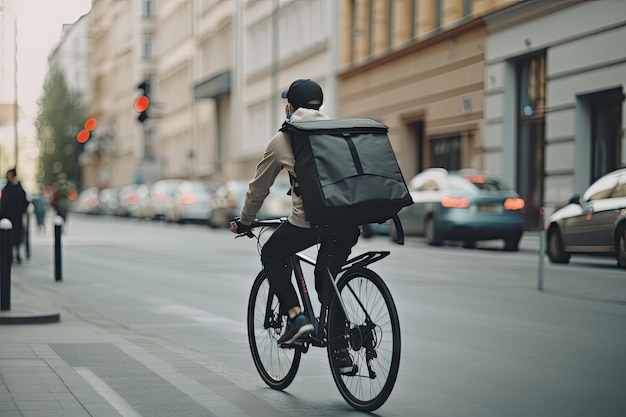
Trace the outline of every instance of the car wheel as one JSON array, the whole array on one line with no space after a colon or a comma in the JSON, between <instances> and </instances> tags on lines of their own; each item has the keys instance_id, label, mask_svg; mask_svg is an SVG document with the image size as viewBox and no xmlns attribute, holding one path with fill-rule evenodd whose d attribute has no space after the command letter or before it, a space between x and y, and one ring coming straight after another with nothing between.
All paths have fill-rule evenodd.
<instances>
[{"instance_id":1,"label":"car wheel","mask_svg":"<svg viewBox=\"0 0 626 417\"><path fill-rule=\"evenodd\" d=\"M617 247L616 256L618 267L626 269L626 227L622 226L619 230L617 234L618 241L616 247Z\"/></svg>"},{"instance_id":2,"label":"car wheel","mask_svg":"<svg viewBox=\"0 0 626 417\"><path fill-rule=\"evenodd\" d=\"M519 245L521 238L521 234L514 234L516 235L509 236L504 239L504 245L503 250L506 251L511 252L515 252L519 251Z\"/></svg>"},{"instance_id":3,"label":"car wheel","mask_svg":"<svg viewBox=\"0 0 626 417\"><path fill-rule=\"evenodd\" d=\"M434 217L429 217L426 221L424 229L424 234L426 243L432 246L442 246L443 242L437 230L437 226Z\"/></svg>"},{"instance_id":4,"label":"car wheel","mask_svg":"<svg viewBox=\"0 0 626 417\"><path fill-rule=\"evenodd\" d=\"M570 259L570 254L564 251L562 239L559 231L557 227L552 227L548 232L548 236L547 240L548 244L547 251L550 261L554 263L565 264L569 263Z\"/></svg>"}]
</instances>

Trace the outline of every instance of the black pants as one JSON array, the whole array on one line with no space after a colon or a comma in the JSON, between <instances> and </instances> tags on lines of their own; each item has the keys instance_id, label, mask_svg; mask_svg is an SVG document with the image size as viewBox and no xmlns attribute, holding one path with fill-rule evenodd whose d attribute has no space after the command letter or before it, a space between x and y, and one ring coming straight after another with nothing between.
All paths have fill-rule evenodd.
<instances>
[{"instance_id":1,"label":"black pants","mask_svg":"<svg viewBox=\"0 0 626 417\"><path fill-rule=\"evenodd\" d=\"M278 297L281 307L281 313L286 314L289 309L300 306L298 296L291 282L291 266L287 261L291 255L320 243L315 269L315 286L320 302L328 304L332 301L332 288L327 288L328 280L326 273L328 254L331 238L331 231L327 228L300 228L286 221L275 231L262 248L261 259L270 284L271 289ZM330 267L331 272L336 275L351 253L351 248L357 243L360 232L358 226L351 226L340 229L333 229L336 240L333 246L333 255ZM338 314L332 314L336 319Z\"/></svg>"}]
</instances>

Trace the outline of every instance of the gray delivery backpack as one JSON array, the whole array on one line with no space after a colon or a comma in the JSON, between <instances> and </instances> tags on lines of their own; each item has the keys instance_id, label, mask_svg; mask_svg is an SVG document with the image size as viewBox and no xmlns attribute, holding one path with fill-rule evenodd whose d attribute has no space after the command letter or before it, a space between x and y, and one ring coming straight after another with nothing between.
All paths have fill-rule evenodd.
<instances>
[{"instance_id":1,"label":"gray delivery backpack","mask_svg":"<svg viewBox=\"0 0 626 417\"><path fill-rule=\"evenodd\" d=\"M281 130L289 134L295 158L295 178L291 178L293 191L302 197L308 221L314 226L327 226L353 224L381 223L393 218L397 231L398 243L402 243L402 228L397 215L399 210L413 202L388 137L388 127L374 119L364 118L321 120L294 122L286 121Z\"/></svg>"}]
</instances>

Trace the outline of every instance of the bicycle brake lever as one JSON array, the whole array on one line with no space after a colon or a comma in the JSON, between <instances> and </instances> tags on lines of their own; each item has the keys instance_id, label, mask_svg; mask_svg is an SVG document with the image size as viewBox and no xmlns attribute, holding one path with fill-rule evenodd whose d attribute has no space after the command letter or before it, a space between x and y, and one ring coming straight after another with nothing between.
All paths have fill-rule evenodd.
<instances>
[{"instance_id":1,"label":"bicycle brake lever","mask_svg":"<svg viewBox=\"0 0 626 417\"><path fill-rule=\"evenodd\" d=\"M256 237L252 231L251 230L247 230L247 231L236 235L234 239L246 236L249 238L254 238Z\"/></svg>"}]
</instances>

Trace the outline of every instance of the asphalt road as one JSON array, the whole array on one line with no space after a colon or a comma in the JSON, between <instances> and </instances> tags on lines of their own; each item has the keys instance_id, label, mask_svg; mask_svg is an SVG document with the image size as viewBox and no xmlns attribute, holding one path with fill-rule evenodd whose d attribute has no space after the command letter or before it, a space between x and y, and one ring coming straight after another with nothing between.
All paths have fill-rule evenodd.
<instances>
[{"instance_id":1,"label":"asphalt road","mask_svg":"<svg viewBox=\"0 0 626 417\"><path fill-rule=\"evenodd\" d=\"M396 246L383 237L360 241L354 252L391 249L392 255L371 266L389 284L399 312L402 332L401 368L396 386L387 403L375 413L381 416L487 416L526 417L623 416L626 404L626 274L607 259L573 258L571 266L545 266L545 291L537 291L538 254L534 246L523 245L519 253L501 252L499 243L472 250L451 246L440 248L427 247L418 239L408 239L405 246ZM245 321L248 292L260 266L255 240L235 238L230 232L197 226L177 225L104 217L71 215L63 244L63 282L36 282L81 318L132 341L133 335L149 336L192 357L197 365L209 368L222 377L219 387L228 385L289 416L355 415L336 390L329 372L325 351L313 348L305 355L295 382L284 392L271 391L258 377L248 350ZM198 415L198 402L177 394L154 378L154 369L137 370L138 364L113 345L96 350L74 345L52 345L58 355L76 366L106 360L93 369L121 395L140 385L138 392L127 396L128 403L144 409L144 416L161 416L158 400L165 398L178 410L175 415ZM50 247L34 246L32 257L46 256ZM144 376L138 380L123 377L132 369ZM232 400L245 406L245 395ZM40 242L52 237L33 237Z\"/></svg>"}]
</instances>

